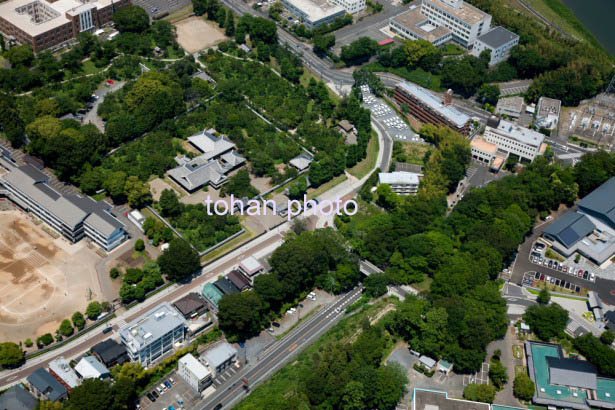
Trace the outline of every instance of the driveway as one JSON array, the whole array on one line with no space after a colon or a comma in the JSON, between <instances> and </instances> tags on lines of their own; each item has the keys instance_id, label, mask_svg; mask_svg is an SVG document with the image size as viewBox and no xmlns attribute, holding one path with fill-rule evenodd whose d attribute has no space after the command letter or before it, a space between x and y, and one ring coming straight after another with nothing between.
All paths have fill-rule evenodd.
<instances>
[{"instance_id":1,"label":"driveway","mask_svg":"<svg viewBox=\"0 0 615 410\"><path fill-rule=\"evenodd\" d=\"M487 348L488 358L492 356L495 350L499 349L501 351L501 355L500 359L503 365L507 368L508 378L508 382L501 391L497 392L495 401L497 404L521 408L523 407L513 395L513 383L515 375L515 366L523 364L521 359L515 359L513 355L513 345L515 342L514 329L513 327L509 327L505 336L504 339L492 342Z\"/></svg>"},{"instance_id":2,"label":"driveway","mask_svg":"<svg viewBox=\"0 0 615 410\"><path fill-rule=\"evenodd\" d=\"M85 115L83 119L83 124L91 123L95 125L101 132L104 132L104 123L102 119L98 116L97 111L99 105L104 99L105 95L111 92L117 91L125 85L126 81L120 81L114 80L114 84L108 87L104 86L100 88L94 93L98 98L94 103L92 107Z\"/></svg>"}]
</instances>

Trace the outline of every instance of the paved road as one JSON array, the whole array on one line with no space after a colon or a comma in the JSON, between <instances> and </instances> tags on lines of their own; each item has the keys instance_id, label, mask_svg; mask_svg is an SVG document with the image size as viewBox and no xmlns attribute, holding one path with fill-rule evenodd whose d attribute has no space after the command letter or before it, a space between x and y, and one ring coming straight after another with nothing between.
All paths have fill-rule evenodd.
<instances>
[{"instance_id":1,"label":"paved road","mask_svg":"<svg viewBox=\"0 0 615 410\"><path fill-rule=\"evenodd\" d=\"M351 291L338 297L335 302L320 311L299 326L288 335L270 347L263 353L256 363L250 363L217 388L213 394L194 406L195 409L212 409L220 403L225 408L229 408L248 394L248 390L244 387L243 378L247 379L250 390L271 375L308 346L340 320L343 316L345 308L360 298L362 289L358 287Z\"/></svg>"},{"instance_id":2,"label":"paved road","mask_svg":"<svg viewBox=\"0 0 615 410\"><path fill-rule=\"evenodd\" d=\"M113 92L118 90L124 86L126 82L124 81L114 81L114 84L108 87L106 86L94 93L98 98L94 103L92 107L85 115L83 119L83 124L91 123L95 125L101 132L104 132L104 123L97 113L98 107L100 103L104 100L106 94Z\"/></svg>"}]
</instances>

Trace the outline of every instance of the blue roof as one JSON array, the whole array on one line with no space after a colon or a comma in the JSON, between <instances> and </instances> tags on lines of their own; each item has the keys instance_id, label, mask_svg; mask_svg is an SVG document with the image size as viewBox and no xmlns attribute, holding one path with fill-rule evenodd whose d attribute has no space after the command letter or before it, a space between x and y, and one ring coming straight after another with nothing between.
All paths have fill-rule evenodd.
<instances>
[{"instance_id":1,"label":"blue roof","mask_svg":"<svg viewBox=\"0 0 615 410\"><path fill-rule=\"evenodd\" d=\"M61 384L48 372L44 368L39 368L27 378L29 383L42 393L47 395L48 399L52 401L57 401L68 393L66 388Z\"/></svg>"},{"instance_id":2,"label":"blue roof","mask_svg":"<svg viewBox=\"0 0 615 410\"><path fill-rule=\"evenodd\" d=\"M579 201L578 205L581 209L585 209L600 215L608 222L612 225L615 225L615 201L613 200L615 197L615 177L610 179Z\"/></svg>"},{"instance_id":3,"label":"blue roof","mask_svg":"<svg viewBox=\"0 0 615 410\"><path fill-rule=\"evenodd\" d=\"M548 234L558 239L565 247L569 248L592 232L595 228L595 226L587 216L577 212L569 211L545 228L544 233Z\"/></svg>"}]
</instances>

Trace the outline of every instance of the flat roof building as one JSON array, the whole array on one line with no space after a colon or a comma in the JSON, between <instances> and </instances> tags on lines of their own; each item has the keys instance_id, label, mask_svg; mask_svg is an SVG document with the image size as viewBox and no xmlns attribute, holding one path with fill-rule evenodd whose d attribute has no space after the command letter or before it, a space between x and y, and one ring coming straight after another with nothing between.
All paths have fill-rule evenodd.
<instances>
[{"instance_id":1,"label":"flat roof building","mask_svg":"<svg viewBox=\"0 0 615 410\"><path fill-rule=\"evenodd\" d=\"M324 0L282 0L285 7L305 24L307 28L312 29L322 25L330 23L336 19L345 15L346 11L343 6L336 4L331 4ZM365 3L361 0L363 3L363 9Z\"/></svg>"},{"instance_id":2,"label":"flat roof building","mask_svg":"<svg viewBox=\"0 0 615 410\"><path fill-rule=\"evenodd\" d=\"M540 97L537 104L536 113L536 122L538 126L548 129L552 129L556 128L559 121L560 114L561 110L561 101L559 100L546 97Z\"/></svg>"},{"instance_id":3,"label":"flat roof building","mask_svg":"<svg viewBox=\"0 0 615 410\"><path fill-rule=\"evenodd\" d=\"M423 0L421 6L421 13L427 16L431 24L435 26L443 26L448 28L452 33L452 40L464 47L470 49L473 45L477 37L487 33L490 29L491 19L490 15L462 0Z\"/></svg>"},{"instance_id":4,"label":"flat roof building","mask_svg":"<svg viewBox=\"0 0 615 410\"><path fill-rule=\"evenodd\" d=\"M186 323L180 313L167 302L164 302L155 308L149 311L120 329L121 342L126 346L130 359L139 362L146 366L161 358L164 354L172 350L175 344L184 342Z\"/></svg>"},{"instance_id":5,"label":"flat roof building","mask_svg":"<svg viewBox=\"0 0 615 410\"><path fill-rule=\"evenodd\" d=\"M467 115L456 109L452 104L452 91L447 92L444 101L427 90L414 84L405 82L401 82L396 85L394 97L396 101L400 106L404 104L408 105L410 114L423 123L430 123L440 125L445 125L466 136L470 133L472 124L471 118Z\"/></svg>"},{"instance_id":6,"label":"flat roof building","mask_svg":"<svg viewBox=\"0 0 615 410\"><path fill-rule=\"evenodd\" d=\"M488 50L491 52L491 57L489 62L489 66L493 66L508 59L512 48L519 44L519 36L503 27L499 26L477 37L472 48L471 54L478 58L483 51Z\"/></svg>"},{"instance_id":7,"label":"flat roof building","mask_svg":"<svg viewBox=\"0 0 615 410\"><path fill-rule=\"evenodd\" d=\"M413 173L412 172L396 171L397 172L385 173L379 173L379 184L386 184L391 187L392 191L400 195L412 195L418 192L421 174Z\"/></svg>"},{"instance_id":8,"label":"flat roof building","mask_svg":"<svg viewBox=\"0 0 615 410\"><path fill-rule=\"evenodd\" d=\"M452 32L444 26L438 26L431 23L428 17L421 12L421 8L415 8L407 11L390 19L389 26L389 30L393 33L407 40L424 40L429 42L438 47L452 40Z\"/></svg>"},{"instance_id":9,"label":"flat roof building","mask_svg":"<svg viewBox=\"0 0 615 410\"><path fill-rule=\"evenodd\" d=\"M230 344L226 342L223 342L203 353L203 359L211 370L217 375L221 373L234 362L238 351Z\"/></svg>"},{"instance_id":10,"label":"flat roof building","mask_svg":"<svg viewBox=\"0 0 615 410\"><path fill-rule=\"evenodd\" d=\"M28 45L37 53L46 49L57 49L76 38L82 32L93 32L102 26L111 23L113 16L118 9L130 4L130 0L59 0L55 1L39 0L10 0L0 4L0 32L8 39L14 39L17 43Z\"/></svg>"},{"instance_id":11,"label":"flat roof building","mask_svg":"<svg viewBox=\"0 0 615 410\"><path fill-rule=\"evenodd\" d=\"M71 367L68 361L64 357L60 357L49 362L49 373L53 376L67 389L69 393L76 387L80 385L81 381L75 372Z\"/></svg>"},{"instance_id":12,"label":"flat roof building","mask_svg":"<svg viewBox=\"0 0 615 410\"><path fill-rule=\"evenodd\" d=\"M514 97L500 98L497 103L495 110L496 114L506 115L513 118L519 118L525 111L526 105L523 98L524 97L516 96Z\"/></svg>"},{"instance_id":13,"label":"flat roof building","mask_svg":"<svg viewBox=\"0 0 615 410\"><path fill-rule=\"evenodd\" d=\"M208 368L205 366L191 354L188 354L179 359L178 364L178 369L177 373L190 385L193 389L199 393L212 384L212 375Z\"/></svg>"},{"instance_id":14,"label":"flat roof building","mask_svg":"<svg viewBox=\"0 0 615 410\"><path fill-rule=\"evenodd\" d=\"M543 154L546 149L546 144L544 144L544 135L536 131L523 127L517 125L505 120L501 119L496 116L491 116L488 121L483 137L486 141L496 145L499 151L508 155L513 154L517 155L520 159L529 162L533 161L536 156Z\"/></svg>"},{"instance_id":15,"label":"flat roof building","mask_svg":"<svg viewBox=\"0 0 615 410\"><path fill-rule=\"evenodd\" d=\"M245 275L253 281L253 277L258 274L264 272L265 269L261 263L253 256L250 256L245 259L241 261L238 267Z\"/></svg>"},{"instance_id":16,"label":"flat roof building","mask_svg":"<svg viewBox=\"0 0 615 410\"><path fill-rule=\"evenodd\" d=\"M449 398L448 393L431 390L427 390L415 388L412 396L412 410L491 410L489 404L470 401L466 400Z\"/></svg>"},{"instance_id":17,"label":"flat roof building","mask_svg":"<svg viewBox=\"0 0 615 410\"><path fill-rule=\"evenodd\" d=\"M111 212L113 207L104 201L98 202L89 197L82 197L78 195L62 195L49 185L50 179L47 175L30 165L26 165L13 168L0 178L0 183L8 192L8 198L27 211L30 211L72 242L76 242L86 236L95 242L106 251L112 250L124 241L127 236L123 225Z\"/></svg>"}]
</instances>

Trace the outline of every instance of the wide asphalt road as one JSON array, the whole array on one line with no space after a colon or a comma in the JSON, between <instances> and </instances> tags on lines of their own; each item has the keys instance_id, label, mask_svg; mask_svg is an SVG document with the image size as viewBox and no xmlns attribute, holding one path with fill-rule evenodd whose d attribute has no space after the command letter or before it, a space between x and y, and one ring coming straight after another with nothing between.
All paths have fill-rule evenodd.
<instances>
[{"instance_id":1,"label":"wide asphalt road","mask_svg":"<svg viewBox=\"0 0 615 410\"><path fill-rule=\"evenodd\" d=\"M240 370L217 388L215 393L196 404L193 408L205 410L212 409L221 404L223 408L229 408L243 398L258 384L270 376L293 358L343 317L346 308L361 297L362 287L356 287L351 291L338 297L335 302L318 312L296 328L289 334L268 348L258 359L256 363L251 363ZM248 383L246 387L244 380Z\"/></svg>"}]
</instances>

